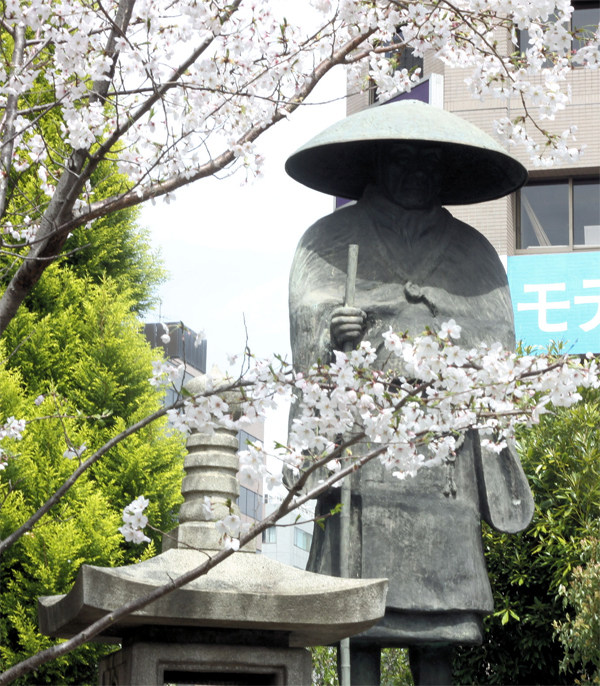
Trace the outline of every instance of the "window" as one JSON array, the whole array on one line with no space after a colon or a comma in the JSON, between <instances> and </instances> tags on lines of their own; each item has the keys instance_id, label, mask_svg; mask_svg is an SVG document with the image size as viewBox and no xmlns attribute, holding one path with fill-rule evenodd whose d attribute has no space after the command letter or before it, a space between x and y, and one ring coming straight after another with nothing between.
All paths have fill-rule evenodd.
<instances>
[{"instance_id":1,"label":"window","mask_svg":"<svg viewBox=\"0 0 600 686\"><path fill-rule=\"evenodd\" d=\"M301 529L296 527L294 530L294 545L299 548L305 551L309 551L311 546L312 538L312 534L305 531Z\"/></svg>"},{"instance_id":2,"label":"window","mask_svg":"<svg viewBox=\"0 0 600 686\"><path fill-rule=\"evenodd\" d=\"M575 50L584 45L590 39L600 23L600 2L595 1L574 1L572 4L574 8L571 19L571 27L573 31L579 31L578 37L574 38L572 44L572 49Z\"/></svg>"},{"instance_id":3,"label":"window","mask_svg":"<svg viewBox=\"0 0 600 686\"><path fill-rule=\"evenodd\" d=\"M517 249L545 249L560 248L567 250L593 248L600 248L600 178L573 178L530 183L521 189L519 206L519 226L517 241Z\"/></svg>"},{"instance_id":4,"label":"window","mask_svg":"<svg viewBox=\"0 0 600 686\"><path fill-rule=\"evenodd\" d=\"M263 543L276 543L276 527L270 527L262 532L262 539Z\"/></svg>"},{"instance_id":5,"label":"window","mask_svg":"<svg viewBox=\"0 0 600 686\"><path fill-rule=\"evenodd\" d=\"M255 519L260 519L261 516L260 507L261 500L257 493L248 489L244 486L240 486L240 492L238 502L241 513Z\"/></svg>"},{"instance_id":6,"label":"window","mask_svg":"<svg viewBox=\"0 0 600 686\"><path fill-rule=\"evenodd\" d=\"M572 39L571 49L574 51L585 45L592 36L600 23L600 2L597 0L575 0L572 2L573 10L571 17L571 25L570 30L574 32L577 31L578 35ZM524 54L529 45L529 31L523 30L519 32L519 50Z\"/></svg>"},{"instance_id":7,"label":"window","mask_svg":"<svg viewBox=\"0 0 600 686\"><path fill-rule=\"evenodd\" d=\"M409 72L412 73L419 69L422 77L423 73L423 58L414 56L412 49L407 46L402 47L402 48L385 52L385 57L391 61L394 72L405 69ZM401 29L398 29L389 45L391 47L402 44L404 40ZM379 94L376 88L372 87L370 95L370 103L372 104L379 101Z\"/></svg>"}]
</instances>

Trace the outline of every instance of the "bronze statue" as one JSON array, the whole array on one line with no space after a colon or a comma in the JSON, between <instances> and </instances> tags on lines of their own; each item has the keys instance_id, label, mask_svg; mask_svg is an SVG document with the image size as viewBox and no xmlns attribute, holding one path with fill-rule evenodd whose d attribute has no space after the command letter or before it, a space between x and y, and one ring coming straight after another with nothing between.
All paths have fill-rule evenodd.
<instances>
[{"instance_id":1,"label":"bronze statue","mask_svg":"<svg viewBox=\"0 0 600 686\"><path fill-rule=\"evenodd\" d=\"M358 201L319 220L304 234L297 248L290 276L290 318L293 359L296 369L305 369L318 360L326 361L348 341L369 340L377 350L379 368L388 363L381 334L391 328L417 335L452 318L462 326L460 344L466 347L497 341L509 348L514 346L513 316L505 271L493 247L480 232L453 217L442 205L475 202L505 195L526 182L525 169L478 129L451 114L416 101L404 101L363 111L328 129L293 155L285 166L291 176L312 187ZM399 481L375 460L351 477L350 574L357 577L389 577L385 617L377 626L352 640L352 683L379 684L379 652L381 647L408 646L416 683L450 683L452 645L481 643L483 617L494 608L481 544L481 519L500 531L515 532L527 527L533 513L533 500L519 461L511 447L496 455L483 455L477 432L470 431L454 459L436 467L421 469L415 477ZM339 575L339 517L329 517L323 530L316 526L308 566L311 571ZM359 244L355 308L342 306L348 245ZM333 489L318 498L316 515L327 514L339 500L339 489Z\"/></svg>"}]
</instances>

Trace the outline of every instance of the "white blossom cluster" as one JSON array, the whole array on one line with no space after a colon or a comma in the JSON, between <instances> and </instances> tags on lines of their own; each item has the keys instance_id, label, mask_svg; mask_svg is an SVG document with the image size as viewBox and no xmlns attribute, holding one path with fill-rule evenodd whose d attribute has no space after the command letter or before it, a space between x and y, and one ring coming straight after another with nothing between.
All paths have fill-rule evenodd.
<instances>
[{"instance_id":1,"label":"white blossom cluster","mask_svg":"<svg viewBox=\"0 0 600 686\"><path fill-rule=\"evenodd\" d=\"M152 362L153 374L149 380L150 384L157 387L169 386L179 391L182 385L185 373L185 363L176 364L167 360L156 360Z\"/></svg>"},{"instance_id":2,"label":"white blossom cluster","mask_svg":"<svg viewBox=\"0 0 600 686\"><path fill-rule=\"evenodd\" d=\"M138 544L144 542L150 542L150 540L143 532L144 527L148 524L148 518L144 513L145 508L149 505L149 500L143 496L139 496L124 508L122 517L124 524L119 529L126 541Z\"/></svg>"},{"instance_id":3,"label":"white blossom cluster","mask_svg":"<svg viewBox=\"0 0 600 686\"><path fill-rule=\"evenodd\" d=\"M213 393L206 391L210 394L187 399L182 410L171 409L167 412L169 420L174 427L185 433L193 431L201 433L213 433L216 428L224 428L233 429L235 424L229 413L230 409L228 403L219 395L216 389Z\"/></svg>"},{"instance_id":4,"label":"white blossom cluster","mask_svg":"<svg viewBox=\"0 0 600 686\"><path fill-rule=\"evenodd\" d=\"M460 336L460 327L452 320L442 325L440 334L429 333L412 340L389 331L384 337L390 360L386 371L370 369L376 353L369 343L361 344L360 349L349 354L336 353L336 360L327 371L315 369L306 377L297 378L295 384L302 392L301 411L296 413L290 438L292 466L299 466L302 452L317 455L333 451L337 437L363 433L365 443L383 446L379 459L399 477L415 474L420 465L437 463L452 455L466 430L477 429L487 438L485 445L497 450L503 447L517 425L537 422L549 403L558 406L568 406L580 399L576 388L586 386L598 387L598 363L593 359L582 365L572 359L552 364L543 356L520 357L505 351L498 345L482 345L470 350L462 349L449 340Z\"/></svg>"},{"instance_id":5,"label":"white blossom cluster","mask_svg":"<svg viewBox=\"0 0 600 686\"><path fill-rule=\"evenodd\" d=\"M10 416L0 427L0 440L6 438L14 440L21 440L23 432L26 426L26 420L17 420L14 416ZM0 470L4 470L8 464L8 457L6 452L0 447Z\"/></svg>"},{"instance_id":6,"label":"white blossom cluster","mask_svg":"<svg viewBox=\"0 0 600 686\"><path fill-rule=\"evenodd\" d=\"M87 449L87 445L84 443L78 447L75 447L71 445L64 451L63 456L67 459L72 459L76 458L80 459L82 455Z\"/></svg>"},{"instance_id":7,"label":"white blossom cluster","mask_svg":"<svg viewBox=\"0 0 600 686\"><path fill-rule=\"evenodd\" d=\"M239 465L239 469L237 476L240 485L250 488L255 488L260 484L264 484L268 491L275 489L282 484L282 477L280 473L270 473L266 464L267 453L262 445L259 444L249 443L246 449L238 451Z\"/></svg>"},{"instance_id":8,"label":"white blossom cluster","mask_svg":"<svg viewBox=\"0 0 600 686\"><path fill-rule=\"evenodd\" d=\"M566 77L573 65L598 68L598 33L579 38L574 51L570 29L571 4L565 0L407 0L401 4L393 0L312 0L304 5L304 13L291 12L287 3L262 0L207 1L187 0L137 0L124 31L114 30L125 3L121 0L107 0L100 6L75 0L6 0L3 23L12 32L23 26L27 40L17 67L11 63L10 49L0 63L0 110L18 97L14 121L12 164L19 173L33 166L47 198L52 197L70 150L92 150L103 142L141 195L149 186L171 179L186 179L217 162L221 155L257 174L262 159L254 141L259 132L287 113L308 94L322 73L338 63L349 64L362 79L362 87L376 86L382 97L409 89L420 75L389 66L395 52L405 49L419 56L428 52L452 66L463 69L473 95L526 104L538 123L552 120L570 101ZM572 159L578 154L571 130L555 132L549 146L534 142L528 132L527 117L498 121L498 133L513 143L526 145L539 165L555 159ZM2 230L20 240L30 241L37 227L21 218ZM75 212L84 213L92 199L89 188L82 190ZM528 45L518 46L518 32L527 31ZM47 139L46 120L53 127L56 140Z\"/></svg>"},{"instance_id":9,"label":"white blossom cluster","mask_svg":"<svg viewBox=\"0 0 600 686\"><path fill-rule=\"evenodd\" d=\"M249 531L251 527L250 522L243 522L238 515L230 513L222 519L216 522L215 526L218 532L221 536L224 548L230 548L234 550L238 550L240 545L240 537Z\"/></svg>"},{"instance_id":10,"label":"white blossom cluster","mask_svg":"<svg viewBox=\"0 0 600 686\"><path fill-rule=\"evenodd\" d=\"M236 380L226 379L216 373L208 377L204 394L186 399L183 411L170 413L171 422L182 431L211 432L219 428L237 430L266 415L280 397L296 403L288 444L277 456L295 472L319 460L334 474L371 451L398 479L414 476L420 468L433 466L454 458L468 430L479 430L484 455L502 451L518 425L536 424L549 407L568 407L580 400L579 388L600 388L600 364L591 354L584 359L538 355L522 356L503 350L499 344L482 344L468 350L457 345L461 329L453 319L442 324L439 332L428 331L415 339L389 331L383 336L389 357L384 369L375 368L376 352L367 341L350 353L335 352L335 360L330 366L316 365L307 374L295 373L289 364L274 359L254 361L244 378ZM263 479L266 454L262 447L252 444L240 452L239 482L247 484ZM243 532L240 519L231 513L217 525L228 547L237 547ZM212 514L210 499L204 498L207 517ZM353 439L360 439L360 448L352 455ZM217 394L226 395L229 403Z\"/></svg>"}]
</instances>

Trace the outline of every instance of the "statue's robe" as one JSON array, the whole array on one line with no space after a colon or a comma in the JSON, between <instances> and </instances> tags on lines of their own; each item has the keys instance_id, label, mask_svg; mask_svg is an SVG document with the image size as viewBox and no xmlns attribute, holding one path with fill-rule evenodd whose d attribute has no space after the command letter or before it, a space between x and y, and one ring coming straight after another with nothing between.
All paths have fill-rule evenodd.
<instances>
[{"instance_id":1,"label":"statue's robe","mask_svg":"<svg viewBox=\"0 0 600 686\"><path fill-rule=\"evenodd\" d=\"M462 327L460 345L469 348L483 342L514 346L513 314L505 271L493 247L484 236L439 207L428 210L406 210L386 199L375 187L369 187L361 200L316 222L303 236L296 251L290 278L290 323L294 367L302 371L318 360L329 362L332 358L330 327L332 310L343 303L349 243L359 244L355 305L368 313L364 338L376 348L379 369L393 363L383 344L382 334L389 329L417 335L452 318ZM478 434L470 431L453 464L421 469L415 477L399 480L375 460L351 476L350 573L353 577L388 577L387 616L360 639L382 645L408 645L423 642L480 643L482 617L494 609L482 548L481 519L500 531L515 532L527 527L533 513L533 500L518 459L511 447L498 454L482 455ZM316 525L308 566L311 571L339 575L339 516L326 518L324 530ZM339 500L339 489L332 489L317 500L317 515L328 513Z\"/></svg>"}]
</instances>

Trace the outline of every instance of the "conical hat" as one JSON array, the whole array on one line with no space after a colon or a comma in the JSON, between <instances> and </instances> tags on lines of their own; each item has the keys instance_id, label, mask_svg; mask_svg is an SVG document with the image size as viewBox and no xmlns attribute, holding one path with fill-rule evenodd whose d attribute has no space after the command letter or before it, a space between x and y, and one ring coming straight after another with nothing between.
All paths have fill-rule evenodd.
<instances>
[{"instance_id":1,"label":"conical hat","mask_svg":"<svg viewBox=\"0 0 600 686\"><path fill-rule=\"evenodd\" d=\"M419 146L439 145L443 156L442 163L444 171L440 196L441 204L467 204L495 199L506 195L521 187L527 181L527 172L524 166L504 150L494 139L474 125L451 113L415 100L404 100L369 108L347 117L327 128L290 156L285 165L286 170L291 177L309 187L329 194L352 199L360 198L367 184L375 180L375 152L383 142L404 141Z\"/></svg>"}]
</instances>

